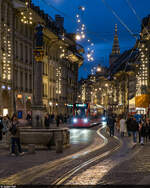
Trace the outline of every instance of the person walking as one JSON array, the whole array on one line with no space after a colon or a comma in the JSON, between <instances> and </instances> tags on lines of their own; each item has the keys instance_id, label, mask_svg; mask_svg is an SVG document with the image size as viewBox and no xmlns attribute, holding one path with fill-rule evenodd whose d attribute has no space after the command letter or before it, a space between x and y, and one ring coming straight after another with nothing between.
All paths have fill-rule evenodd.
<instances>
[{"instance_id":1,"label":"person walking","mask_svg":"<svg viewBox=\"0 0 150 188\"><path fill-rule=\"evenodd\" d=\"M137 122L135 117L133 117L131 121L131 127L130 127L133 137L133 141L135 145L137 141L137 131L139 131L139 127L138 122Z\"/></svg>"},{"instance_id":2,"label":"person walking","mask_svg":"<svg viewBox=\"0 0 150 188\"><path fill-rule=\"evenodd\" d=\"M0 117L0 142L2 140L3 136L3 128L2 117Z\"/></svg>"},{"instance_id":3,"label":"person walking","mask_svg":"<svg viewBox=\"0 0 150 188\"><path fill-rule=\"evenodd\" d=\"M18 149L19 155L23 155L25 153L23 152L22 151L22 150L20 142L20 135L19 126L19 122L16 116L14 116L12 120L12 122L9 130L11 135L10 134L11 142L11 155L14 156L15 156L15 144L17 145Z\"/></svg>"},{"instance_id":4,"label":"person walking","mask_svg":"<svg viewBox=\"0 0 150 188\"><path fill-rule=\"evenodd\" d=\"M126 130L126 121L123 115L122 116L120 120L120 131L121 137L124 137Z\"/></svg>"},{"instance_id":5,"label":"person walking","mask_svg":"<svg viewBox=\"0 0 150 188\"><path fill-rule=\"evenodd\" d=\"M44 120L44 124L46 128L49 128L49 118L47 113Z\"/></svg>"},{"instance_id":6,"label":"person walking","mask_svg":"<svg viewBox=\"0 0 150 188\"><path fill-rule=\"evenodd\" d=\"M113 114L110 114L108 117L107 124L109 128L109 130L110 136L114 136L114 130L115 122L116 122L114 117Z\"/></svg>"},{"instance_id":7,"label":"person walking","mask_svg":"<svg viewBox=\"0 0 150 188\"><path fill-rule=\"evenodd\" d=\"M48 115L49 126L50 128L51 120L51 116L48 112L47 116Z\"/></svg>"},{"instance_id":8,"label":"person walking","mask_svg":"<svg viewBox=\"0 0 150 188\"><path fill-rule=\"evenodd\" d=\"M60 121L60 116L58 114L56 117L56 123L57 127L59 127Z\"/></svg>"},{"instance_id":9,"label":"person walking","mask_svg":"<svg viewBox=\"0 0 150 188\"><path fill-rule=\"evenodd\" d=\"M144 123L145 133L145 142L147 143L149 135L150 135L149 132L150 134L150 125L149 118L146 118L145 125Z\"/></svg>"},{"instance_id":10,"label":"person walking","mask_svg":"<svg viewBox=\"0 0 150 188\"><path fill-rule=\"evenodd\" d=\"M131 127L130 129L131 125L131 122L132 118L129 114L126 121L127 131L129 138L131 135Z\"/></svg>"},{"instance_id":11,"label":"person walking","mask_svg":"<svg viewBox=\"0 0 150 188\"><path fill-rule=\"evenodd\" d=\"M116 119L116 129L119 133L120 129L120 116L117 116Z\"/></svg>"},{"instance_id":12,"label":"person walking","mask_svg":"<svg viewBox=\"0 0 150 188\"><path fill-rule=\"evenodd\" d=\"M140 121L139 126L139 143L142 145L144 145L144 139L146 136L146 128L147 124L146 126L146 120L145 119L142 121Z\"/></svg>"},{"instance_id":13,"label":"person walking","mask_svg":"<svg viewBox=\"0 0 150 188\"><path fill-rule=\"evenodd\" d=\"M32 125L32 121L31 112L28 112L26 118L27 121L29 125Z\"/></svg>"},{"instance_id":14,"label":"person walking","mask_svg":"<svg viewBox=\"0 0 150 188\"><path fill-rule=\"evenodd\" d=\"M2 130L3 134L4 136L5 134L6 143L8 140L7 141L8 135L8 131L10 127L10 121L7 116L4 116L2 120L3 128Z\"/></svg>"}]
</instances>

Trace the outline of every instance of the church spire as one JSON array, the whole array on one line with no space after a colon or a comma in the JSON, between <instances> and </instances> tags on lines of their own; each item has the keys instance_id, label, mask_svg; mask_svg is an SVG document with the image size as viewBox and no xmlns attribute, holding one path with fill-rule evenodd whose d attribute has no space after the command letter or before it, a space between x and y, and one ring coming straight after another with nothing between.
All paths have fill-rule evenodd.
<instances>
[{"instance_id":1,"label":"church spire","mask_svg":"<svg viewBox=\"0 0 150 188\"><path fill-rule=\"evenodd\" d=\"M109 61L110 65L114 62L116 61L116 60L120 55L120 50L118 37L117 30L117 24L115 24L115 30L114 39L113 43L112 52L109 57Z\"/></svg>"},{"instance_id":2,"label":"church spire","mask_svg":"<svg viewBox=\"0 0 150 188\"><path fill-rule=\"evenodd\" d=\"M120 54L120 50L118 37L117 30L117 24L115 24L115 32L113 44L112 51L112 55Z\"/></svg>"}]
</instances>

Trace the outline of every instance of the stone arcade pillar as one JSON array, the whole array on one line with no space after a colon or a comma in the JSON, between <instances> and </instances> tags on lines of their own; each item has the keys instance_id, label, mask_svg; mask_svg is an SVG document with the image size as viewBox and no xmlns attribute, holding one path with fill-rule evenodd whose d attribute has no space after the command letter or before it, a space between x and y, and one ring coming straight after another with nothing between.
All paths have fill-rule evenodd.
<instances>
[{"instance_id":1,"label":"stone arcade pillar","mask_svg":"<svg viewBox=\"0 0 150 188\"><path fill-rule=\"evenodd\" d=\"M43 65L42 67L44 53L43 46L43 26L39 24L38 25L36 28L36 47L34 51L35 64L34 65L34 71L33 88L33 96L32 113L32 126L35 127L44 127L44 113L46 110L43 105L42 99L43 95L43 80L42 82Z\"/></svg>"}]
</instances>

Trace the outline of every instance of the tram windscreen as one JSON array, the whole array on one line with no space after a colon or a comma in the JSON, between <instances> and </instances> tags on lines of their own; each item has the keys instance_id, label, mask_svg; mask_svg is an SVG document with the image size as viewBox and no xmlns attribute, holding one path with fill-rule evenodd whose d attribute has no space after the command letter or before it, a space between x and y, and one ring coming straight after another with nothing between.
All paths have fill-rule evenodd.
<instances>
[{"instance_id":1,"label":"tram windscreen","mask_svg":"<svg viewBox=\"0 0 150 188\"><path fill-rule=\"evenodd\" d=\"M75 116L78 117L82 117L80 118L85 117L87 116L88 105L86 104L75 104L74 113L75 111Z\"/></svg>"}]
</instances>

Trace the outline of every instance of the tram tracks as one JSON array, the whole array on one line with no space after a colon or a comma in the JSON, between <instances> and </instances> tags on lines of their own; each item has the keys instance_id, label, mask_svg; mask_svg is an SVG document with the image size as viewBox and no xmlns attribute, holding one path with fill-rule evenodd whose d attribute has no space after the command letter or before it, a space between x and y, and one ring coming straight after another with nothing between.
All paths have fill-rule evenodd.
<instances>
[{"instance_id":1,"label":"tram tracks","mask_svg":"<svg viewBox=\"0 0 150 188\"><path fill-rule=\"evenodd\" d=\"M60 177L51 184L56 185L60 185L64 184L68 180L75 174L81 170L89 165L91 165L91 164L103 159L119 149L121 147L122 143L120 141L119 145L117 145L113 148L112 149L101 154L97 156L90 159L82 164L81 164L77 166L71 170L67 172L62 176ZM116 138L117 140L117 137Z\"/></svg>"},{"instance_id":2,"label":"tram tracks","mask_svg":"<svg viewBox=\"0 0 150 188\"><path fill-rule=\"evenodd\" d=\"M76 153L55 161L46 163L41 165L37 166L27 169L15 174L10 176L6 178L0 179L0 184L5 185L10 185L29 184L37 179L45 176L45 175L50 173L56 171L61 168L62 169L67 167L65 166L68 166L72 164L72 162L81 158L88 155L93 155L94 152L96 156L91 156L91 158L86 161L80 162L80 164L75 165L75 167L71 170L70 169L62 175L56 178L55 182L51 182L52 184L56 184L60 185L72 176L77 172L90 164L110 155L110 153L117 150L120 146L120 144L118 145L117 143L109 152L109 148L105 150L99 153L101 154L97 155L96 152L106 147L108 142L108 141L100 132L103 128L102 126L97 132L99 135L100 136L103 138L104 142L101 146L98 146L92 149L87 150L87 148L85 151Z\"/></svg>"}]
</instances>

